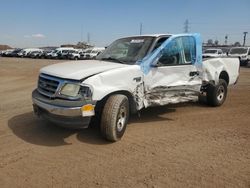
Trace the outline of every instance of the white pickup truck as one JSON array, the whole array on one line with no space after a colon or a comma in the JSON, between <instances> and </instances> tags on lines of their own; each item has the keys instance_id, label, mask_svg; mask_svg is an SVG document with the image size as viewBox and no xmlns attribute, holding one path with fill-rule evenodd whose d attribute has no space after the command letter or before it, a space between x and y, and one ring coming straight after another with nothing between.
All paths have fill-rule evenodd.
<instances>
[{"instance_id":1,"label":"white pickup truck","mask_svg":"<svg viewBox=\"0 0 250 188\"><path fill-rule=\"evenodd\" d=\"M209 105L214 106L218 106L222 105L226 98L228 85L236 84L239 74L239 58L222 58L202 59L202 52L201 39L199 34L180 34L176 35L164 34L155 35L133 36L119 39L114 42L101 54L94 60L61 63L48 66L41 69L38 81L38 87L32 92L33 106L35 114L62 126L85 128L89 126L92 119L101 119L99 121L102 134L108 141L118 141L123 135L127 125L130 114L151 106L192 101L198 101L199 96L205 98L205 102Z\"/></svg>"}]
</instances>

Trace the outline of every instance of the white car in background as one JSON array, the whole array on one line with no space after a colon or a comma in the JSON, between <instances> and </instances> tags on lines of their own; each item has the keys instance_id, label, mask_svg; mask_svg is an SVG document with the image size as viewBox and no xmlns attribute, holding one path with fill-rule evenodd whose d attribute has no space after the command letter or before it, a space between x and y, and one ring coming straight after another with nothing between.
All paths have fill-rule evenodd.
<instances>
[{"instance_id":1,"label":"white car in background","mask_svg":"<svg viewBox=\"0 0 250 188\"><path fill-rule=\"evenodd\" d=\"M240 63L242 66L246 66L250 60L250 47L234 47L230 49L228 56L233 57L238 57L240 61Z\"/></svg>"},{"instance_id":2,"label":"white car in background","mask_svg":"<svg viewBox=\"0 0 250 188\"><path fill-rule=\"evenodd\" d=\"M79 60L81 56L81 54L82 54L84 50L82 49L75 49L75 51L74 51L68 55L68 59L75 60Z\"/></svg>"},{"instance_id":3,"label":"white car in background","mask_svg":"<svg viewBox=\"0 0 250 188\"><path fill-rule=\"evenodd\" d=\"M16 55L19 57L27 57L30 53L36 51L41 52L44 50L37 48L27 48L22 50Z\"/></svg>"},{"instance_id":4,"label":"white car in background","mask_svg":"<svg viewBox=\"0 0 250 188\"><path fill-rule=\"evenodd\" d=\"M56 59L60 57L58 56L62 56L60 55L64 54L65 51L74 50L74 48L72 47L59 47L61 48L56 48L50 55L51 58Z\"/></svg>"},{"instance_id":5,"label":"white car in background","mask_svg":"<svg viewBox=\"0 0 250 188\"><path fill-rule=\"evenodd\" d=\"M9 49L1 51L1 54L0 55L4 57L5 56L7 56L12 53L15 49Z\"/></svg>"},{"instance_id":6,"label":"white car in background","mask_svg":"<svg viewBox=\"0 0 250 188\"><path fill-rule=\"evenodd\" d=\"M215 57L219 57L224 56L223 51L220 49L206 49L203 53L203 55L202 53L203 58Z\"/></svg>"},{"instance_id":7,"label":"white car in background","mask_svg":"<svg viewBox=\"0 0 250 188\"><path fill-rule=\"evenodd\" d=\"M91 48L87 50L86 51L83 56L84 59L93 59L105 50L105 48L103 47L93 47L95 48Z\"/></svg>"}]
</instances>

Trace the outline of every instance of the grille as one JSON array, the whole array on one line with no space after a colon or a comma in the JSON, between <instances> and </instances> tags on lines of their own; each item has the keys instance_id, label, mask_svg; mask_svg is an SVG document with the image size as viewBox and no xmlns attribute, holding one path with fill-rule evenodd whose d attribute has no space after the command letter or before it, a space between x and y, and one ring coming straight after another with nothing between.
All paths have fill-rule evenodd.
<instances>
[{"instance_id":1,"label":"grille","mask_svg":"<svg viewBox=\"0 0 250 188\"><path fill-rule=\"evenodd\" d=\"M58 82L60 81L55 79L55 78L43 75L40 75L39 77L38 86L38 90L40 93L49 97L54 97L55 95L60 82Z\"/></svg>"}]
</instances>

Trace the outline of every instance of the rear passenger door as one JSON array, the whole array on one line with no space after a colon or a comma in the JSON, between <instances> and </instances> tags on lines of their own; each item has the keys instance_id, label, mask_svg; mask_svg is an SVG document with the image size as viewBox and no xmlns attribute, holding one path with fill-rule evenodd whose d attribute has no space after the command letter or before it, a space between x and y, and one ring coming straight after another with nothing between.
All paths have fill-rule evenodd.
<instances>
[{"instance_id":1,"label":"rear passenger door","mask_svg":"<svg viewBox=\"0 0 250 188\"><path fill-rule=\"evenodd\" d=\"M194 64L196 55L196 46L195 39L191 36L181 36L173 39L161 50L161 55L157 61L157 62L152 63L149 73L144 76L145 92L145 106L162 105L171 103L175 103L184 102L192 100L196 100L201 86L201 80L198 74L197 68Z\"/></svg>"}]
</instances>

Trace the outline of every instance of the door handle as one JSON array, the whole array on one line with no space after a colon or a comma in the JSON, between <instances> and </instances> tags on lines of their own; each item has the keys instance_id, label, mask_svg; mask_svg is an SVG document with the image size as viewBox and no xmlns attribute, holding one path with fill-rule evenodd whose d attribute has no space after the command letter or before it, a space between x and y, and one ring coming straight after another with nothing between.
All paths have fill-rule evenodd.
<instances>
[{"instance_id":1,"label":"door handle","mask_svg":"<svg viewBox=\"0 0 250 188\"><path fill-rule=\"evenodd\" d=\"M193 71L189 73L190 78L191 77L198 76L199 74L199 72L197 71Z\"/></svg>"}]
</instances>

